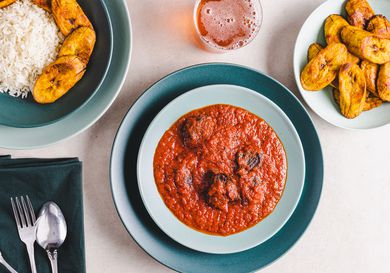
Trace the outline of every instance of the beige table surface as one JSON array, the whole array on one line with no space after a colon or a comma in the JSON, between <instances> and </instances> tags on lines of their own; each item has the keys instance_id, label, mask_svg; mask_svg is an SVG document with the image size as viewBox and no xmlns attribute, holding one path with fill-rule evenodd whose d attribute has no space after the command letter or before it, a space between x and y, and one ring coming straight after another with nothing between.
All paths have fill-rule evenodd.
<instances>
[{"instance_id":1,"label":"beige table surface","mask_svg":"<svg viewBox=\"0 0 390 273\"><path fill-rule=\"evenodd\" d=\"M293 78L292 58L295 40L299 30L305 19L323 0L262 0L265 13L263 26L257 39L245 49L223 55L212 54L199 49L194 43L191 17L194 0L127 0L133 24L134 44L132 62L126 82L119 97L100 121L83 133L73 138L43 149L24 151L13 151L0 149L0 154L11 154L16 157L80 157L84 163L86 259L88 273L160 272L171 271L156 262L140 249L128 234L117 216L110 193L108 171L111 146L120 121L134 101L149 85L169 73L192 64L217 61L237 63L261 70L280 81L297 94L297 88ZM266 273L328 273L349 273L390 273L390 127L361 132L348 131L331 126L310 111L319 133L323 147L325 162L325 179L322 197L316 216L301 240L281 259L262 271Z\"/></svg>"}]
</instances>

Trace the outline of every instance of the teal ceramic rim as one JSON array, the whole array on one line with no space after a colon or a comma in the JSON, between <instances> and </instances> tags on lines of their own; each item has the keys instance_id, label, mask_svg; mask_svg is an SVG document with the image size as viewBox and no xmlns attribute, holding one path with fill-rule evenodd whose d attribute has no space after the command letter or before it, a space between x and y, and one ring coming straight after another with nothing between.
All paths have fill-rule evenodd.
<instances>
[{"instance_id":1,"label":"teal ceramic rim","mask_svg":"<svg viewBox=\"0 0 390 273\"><path fill-rule=\"evenodd\" d=\"M102 6L108 22L108 27L110 31L109 36L109 46L110 46L108 62L103 74L98 83L96 87L93 91L92 94L79 105L67 113L59 117L46 122L38 123L30 125L23 123L12 123L5 122L0 120L0 125L19 128L34 128L52 124L61 120L65 118L69 115L76 112L87 104L97 92L101 86L104 80L107 75L111 62L113 53L113 31L111 19L104 0L99 0Z\"/></svg>"},{"instance_id":2,"label":"teal ceramic rim","mask_svg":"<svg viewBox=\"0 0 390 273\"><path fill-rule=\"evenodd\" d=\"M235 85L208 85L185 92L168 103L153 119L145 133L138 152L137 165L137 174L138 186L143 203L149 214L157 225L162 230L175 241L192 249L208 253L219 254L228 254L241 252L252 248L266 241L278 232L290 218L300 200L305 178L305 168L304 151L299 136L290 120L281 108L262 94L247 88ZM273 114L266 117L260 113L256 115L262 117L277 133L279 129L278 137L282 140L285 150L290 151L287 155L288 174L283 195L272 213L260 222L246 230L229 237L211 236L200 233L188 227L176 218L169 209L165 206L155 185L155 180L153 174L153 157L153 153L163 132L169 128L172 123L189 111L209 106L217 102L208 101L213 92L221 92L217 103L236 105L256 114L254 109L248 109L239 103L239 96L247 101L257 101L269 107ZM277 116L287 124L283 126L286 131L282 131L280 127L272 125L276 119L272 120L269 116ZM219 101L226 95L229 89L231 93L239 94L235 99L228 102ZM175 112L176 108L184 107L184 105L192 105L180 113ZM174 116L170 125L163 124L165 119L169 119ZM289 203L284 210L280 209L283 205ZM295 145L288 140L295 139ZM162 203L159 205L155 203L157 199ZM261 109L256 102L256 110ZM302 155L293 160L294 155ZM264 226L272 226L272 229L264 228ZM161 206L167 210L161 211ZM196 102L196 106L192 106ZM288 130L289 134L285 134Z\"/></svg>"},{"instance_id":3,"label":"teal ceramic rim","mask_svg":"<svg viewBox=\"0 0 390 273\"><path fill-rule=\"evenodd\" d=\"M51 145L72 137L84 131L94 124L107 111L119 94L124 83L129 69L131 59L132 47L132 30L130 17L126 1L122 0L118 1L111 1L104 0L111 19L113 30L113 53L111 62L106 77L100 87L86 105L62 119L52 124L40 127L30 128L18 128L0 125L0 147L10 149L32 149L44 147Z\"/></svg>"},{"instance_id":4,"label":"teal ceramic rim","mask_svg":"<svg viewBox=\"0 0 390 273\"><path fill-rule=\"evenodd\" d=\"M321 145L317 132L309 115L299 100L285 87L277 81L255 70L241 66L230 64L213 63L203 64L188 67L170 74L153 85L142 94L129 110L122 122L115 138L111 154L110 171L110 182L113 198L118 214L129 233L140 247L153 258L171 269L181 272L226 272L228 267L230 272L251 272L261 269L277 260L293 247L306 230L312 220L317 208L321 196L324 173L323 157ZM136 175L131 174L132 183L126 182L126 177L135 171L130 170L136 163L132 155L127 158L134 145L137 151L139 134L149 125L136 121L145 115L151 115L156 114L173 98L194 88L209 84L234 84L251 88L258 92L266 85L275 87L266 97L284 97L281 101L272 100L283 109L293 122L300 136L305 152L305 160L307 166L304 189L299 204L290 219L280 231L265 243L246 251L234 254L221 255L207 254L195 251L180 245L168 237L157 227L144 208L139 196L134 193L139 191L134 187ZM187 80L183 75L196 78L201 69L203 85L191 84L184 90ZM217 69L234 70L234 76L225 71L218 74L213 70ZM165 94L169 92L169 98L161 102ZM132 137L130 146L127 137ZM161 108L151 111L150 107ZM176 87L177 91L168 90ZM152 120L154 116L147 120Z\"/></svg>"}]
</instances>

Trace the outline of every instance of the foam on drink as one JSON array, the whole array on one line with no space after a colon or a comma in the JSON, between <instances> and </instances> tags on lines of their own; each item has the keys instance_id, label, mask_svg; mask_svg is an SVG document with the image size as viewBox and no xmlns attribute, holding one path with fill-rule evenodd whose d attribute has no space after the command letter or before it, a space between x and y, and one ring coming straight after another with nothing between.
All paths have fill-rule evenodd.
<instances>
[{"instance_id":1,"label":"foam on drink","mask_svg":"<svg viewBox=\"0 0 390 273\"><path fill-rule=\"evenodd\" d=\"M261 21L262 17L260 5L258 0L200 0L197 12L197 27L202 39L211 46L222 49L237 49L244 46L253 40L260 28Z\"/></svg>"}]
</instances>

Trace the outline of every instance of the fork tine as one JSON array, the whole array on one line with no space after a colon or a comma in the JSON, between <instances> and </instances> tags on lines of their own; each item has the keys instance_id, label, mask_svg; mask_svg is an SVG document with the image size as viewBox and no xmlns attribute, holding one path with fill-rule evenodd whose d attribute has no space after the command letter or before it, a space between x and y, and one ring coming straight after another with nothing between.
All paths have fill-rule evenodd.
<instances>
[{"instance_id":1,"label":"fork tine","mask_svg":"<svg viewBox=\"0 0 390 273\"><path fill-rule=\"evenodd\" d=\"M29 210L27 208L26 203L23 196L21 196L20 199L21 199L22 207L23 208L26 221L27 227L28 227L32 226L31 221L31 217L29 213Z\"/></svg>"},{"instance_id":2,"label":"fork tine","mask_svg":"<svg viewBox=\"0 0 390 273\"><path fill-rule=\"evenodd\" d=\"M32 204L27 194L26 197L27 203L29 208L33 223L33 225L35 225L36 219L34 210L32 206Z\"/></svg>"},{"instance_id":3,"label":"fork tine","mask_svg":"<svg viewBox=\"0 0 390 273\"><path fill-rule=\"evenodd\" d=\"M18 228L21 228L21 224L20 223L18 214L16 208L15 203L12 197L11 198L11 203L15 219L16 223Z\"/></svg>"},{"instance_id":4,"label":"fork tine","mask_svg":"<svg viewBox=\"0 0 390 273\"><path fill-rule=\"evenodd\" d=\"M21 224L22 229L24 227L26 227L26 222L25 222L23 210L22 210L20 202L18 198L19 197L14 198L16 199L16 203L20 218L22 226Z\"/></svg>"}]
</instances>

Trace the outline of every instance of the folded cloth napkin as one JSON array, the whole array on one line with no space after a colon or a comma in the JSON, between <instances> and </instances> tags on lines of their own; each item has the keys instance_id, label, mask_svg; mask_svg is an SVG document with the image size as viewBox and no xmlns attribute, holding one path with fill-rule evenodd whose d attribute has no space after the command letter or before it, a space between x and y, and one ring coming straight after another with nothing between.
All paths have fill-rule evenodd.
<instances>
[{"instance_id":1,"label":"folded cloth napkin","mask_svg":"<svg viewBox=\"0 0 390 273\"><path fill-rule=\"evenodd\" d=\"M11 197L28 195L32 203L37 217L41 207L46 201L52 201L58 204L64 215L67 223L68 231L66 240L59 250L58 259L59 273L85 273L85 260L82 189L82 164L77 158L61 159L13 159L9 156L0 156L0 250L8 263L20 273L26 273L31 272L26 248L19 238L10 201ZM39 245L35 243L35 257L38 273L51 273L50 265L46 253ZM8 272L3 268L0 264L0 272Z\"/></svg>"}]
</instances>

